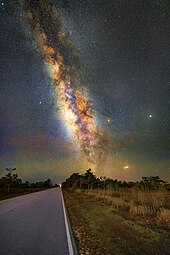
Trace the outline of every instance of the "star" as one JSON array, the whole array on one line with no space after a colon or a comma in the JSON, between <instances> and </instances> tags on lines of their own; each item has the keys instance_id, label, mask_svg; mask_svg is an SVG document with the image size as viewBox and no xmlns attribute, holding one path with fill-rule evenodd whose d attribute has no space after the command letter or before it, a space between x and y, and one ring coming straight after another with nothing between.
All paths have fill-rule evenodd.
<instances>
[{"instance_id":1,"label":"star","mask_svg":"<svg viewBox=\"0 0 170 255\"><path fill-rule=\"evenodd\" d=\"M152 118L152 115L150 113L149 118Z\"/></svg>"},{"instance_id":2,"label":"star","mask_svg":"<svg viewBox=\"0 0 170 255\"><path fill-rule=\"evenodd\" d=\"M42 104L41 100L39 103L40 104Z\"/></svg>"}]
</instances>

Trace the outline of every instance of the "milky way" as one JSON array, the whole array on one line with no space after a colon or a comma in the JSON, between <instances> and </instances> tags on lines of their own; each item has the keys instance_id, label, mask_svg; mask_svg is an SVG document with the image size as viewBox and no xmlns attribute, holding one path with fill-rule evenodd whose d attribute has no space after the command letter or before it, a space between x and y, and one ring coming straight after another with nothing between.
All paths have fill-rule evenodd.
<instances>
[{"instance_id":1,"label":"milky way","mask_svg":"<svg viewBox=\"0 0 170 255\"><path fill-rule=\"evenodd\" d=\"M93 105L89 98L88 93L83 82L83 70L78 54L67 33L66 33L59 14L55 8L47 1L39 0L41 1L25 1L24 8L24 13L31 28L40 53L43 58L44 64L48 72L51 82L55 89L56 105L59 110L60 115L66 126L70 134L74 137L77 144L79 146L90 162L95 164L104 154L108 147L108 144L101 131L98 127L96 122Z\"/></svg>"}]
</instances>

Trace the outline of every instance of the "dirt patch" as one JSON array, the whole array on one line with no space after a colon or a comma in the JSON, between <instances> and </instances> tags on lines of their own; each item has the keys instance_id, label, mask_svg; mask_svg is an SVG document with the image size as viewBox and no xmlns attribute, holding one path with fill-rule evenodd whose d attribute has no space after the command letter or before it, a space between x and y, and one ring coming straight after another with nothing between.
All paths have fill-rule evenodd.
<instances>
[{"instance_id":1,"label":"dirt patch","mask_svg":"<svg viewBox=\"0 0 170 255\"><path fill-rule=\"evenodd\" d=\"M133 255L139 254L158 255L169 254L170 246L169 247L168 232L166 231L157 231L147 226L143 226L134 221L128 220L120 215L119 212L112 207L104 204L100 201L96 201L91 198L85 194L67 191L64 191L64 197L72 228L75 239L80 255L86 255L90 254L99 255L107 254L108 255L113 255L117 254L122 255L126 254Z\"/></svg>"}]
</instances>

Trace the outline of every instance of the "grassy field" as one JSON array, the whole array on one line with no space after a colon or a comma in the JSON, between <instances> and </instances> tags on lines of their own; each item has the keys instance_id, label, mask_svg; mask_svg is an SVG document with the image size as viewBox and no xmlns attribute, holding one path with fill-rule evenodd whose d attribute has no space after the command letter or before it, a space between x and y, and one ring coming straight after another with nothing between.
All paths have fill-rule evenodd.
<instances>
[{"instance_id":1,"label":"grassy field","mask_svg":"<svg viewBox=\"0 0 170 255\"><path fill-rule=\"evenodd\" d=\"M0 192L0 200L2 200L15 197L31 193L41 191L46 189L48 188L21 188L23 189L15 188L11 188L9 191L9 193L7 189L2 189L1 187Z\"/></svg>"},{"instance_id":2,"label":"grassy field","mask_svg":"<svg viewBox=\"0 0 170 255\"><path fill-rule=\"evenodd\" d=\"M73 231L80 255L90 254L99 255L107 254L108 255L121 254L119 255L128 254L138 254L158 255L169 254L170 249L169 228L170 219L169 196L168 192L158 191L146 191L124 190L115 191L111 190L90 190L86 191L78 190L64 190L64 196Z\"/></svg>"},{"instance_id":3,"label":"grassy field","mask_svg":"<svg viewBox=\"0 0 170 255\"><path fill-rule=\"evenodd\" d=\"M170 196L169 192L165 191L140 190L126 189L120 189L119 191L109 190L87 190L85 194L93 198L97 201L102 201L106 205L110 205L117 210L124 216L135 220L139 220L144 223L147 222L150 224L154 221L154 226L160 227L169 228L170 220Z\"/></svg>"}]
</instances>

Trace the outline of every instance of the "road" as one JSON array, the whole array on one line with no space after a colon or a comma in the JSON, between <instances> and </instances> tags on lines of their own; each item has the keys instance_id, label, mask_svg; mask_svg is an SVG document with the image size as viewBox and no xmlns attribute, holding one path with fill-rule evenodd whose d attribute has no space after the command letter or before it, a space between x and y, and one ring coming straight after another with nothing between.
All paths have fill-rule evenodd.
<instances>
[{"instance_id":1,"label":"road","mask_svg":"<svg viewBox=\"0 0 170 255\"><path fill-rule=\"evenodd\" d=\"M30 194L1 201L0 202L0 255L69 255L68 243L63 210L62 201L61 188L55 188Z\"/></svg>"}]
</instances>

